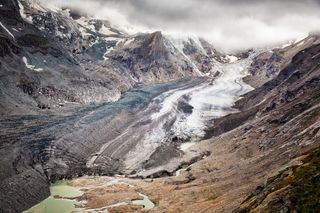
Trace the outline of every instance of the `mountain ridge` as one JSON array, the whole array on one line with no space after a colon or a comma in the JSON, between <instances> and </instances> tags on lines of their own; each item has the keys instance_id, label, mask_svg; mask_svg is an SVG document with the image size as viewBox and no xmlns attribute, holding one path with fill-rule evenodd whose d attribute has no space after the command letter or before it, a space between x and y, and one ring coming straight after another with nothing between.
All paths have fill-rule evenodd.
<instances>
[{"instance_id":1,"label":"mountain ridge","mask_svg":"<svg viewBox=\"0 0 320 213\"><path fill-rule=\"evenodd\" d=\"M8 192L0 194L0 210L6 212L22 212L49 196L50 181L87 175L124 175L128 177L147 179L138 183L155 202L156 206L152 211L190 212L189 209L199 209L199 212L253 211L257 208L264 208L269 199L261 200L260 191L245 199L265 179L295 158L319 146L319 62L320 58L319 36L311 35L299 41L279 47L248 51L231 56L217 51L212 44L201 38L176 38L161 32L130 34L125 33L107 21L94 19L73 12L68 9L45 8L36 1L25 0L4 0L0 9L0 115L0 137L1 141L0 152L0 192ZM279 203L280 208L295 209L286 203ZM270 211L277 207L271 204ZM112 208L121 211L121 206ZM202 137L202 130L207 134ZM211 115L210 110L217 114Z\"/></svg>"}]
</instances>

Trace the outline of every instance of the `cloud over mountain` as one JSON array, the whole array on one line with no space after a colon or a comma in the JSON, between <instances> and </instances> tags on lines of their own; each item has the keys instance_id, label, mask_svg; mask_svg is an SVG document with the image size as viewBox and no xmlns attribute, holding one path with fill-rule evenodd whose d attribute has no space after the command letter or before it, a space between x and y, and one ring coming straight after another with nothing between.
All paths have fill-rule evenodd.
<instances>
[{"instance_id":1,"label":"cloud over mountain","mask_svg":"<svg viewBox=\"0 0 320 213\"><path fill-rule=\"evenodd\" d=\"M58 6L66 6L80 10L95 17L109 19L113 24L124 27L133 32L158 30L177 35L191 35L203 37L211 41L219 48L228 51L246 49L250 48L276 44L288 40L298 38L312 32L316 32L320 30L320 3L316 0L270 0L266 1L260 0L153 0L72 0L67 1L57 0L41 0L45 3L54 4Z\"/></svg>"}]
</instances>

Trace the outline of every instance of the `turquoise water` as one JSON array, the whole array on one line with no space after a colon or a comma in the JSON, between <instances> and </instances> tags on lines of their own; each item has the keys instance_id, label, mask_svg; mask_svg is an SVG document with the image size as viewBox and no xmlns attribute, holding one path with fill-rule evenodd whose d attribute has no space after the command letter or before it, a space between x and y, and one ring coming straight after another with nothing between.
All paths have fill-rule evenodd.
<instances>
[{"instance_id":1,"label":"turquoise water","mask_svg":"<svg viewBox=\"0 0 320 213\"><path fill-rule=\"evenodd\" d=\"M155 204L149 200L149 198L145 195L139 193L139 195L143 197L143 200L136 200L132 201L132 204L137 205L143 205L145 209L151 209L155 207Z\"/></svg>"},{"instance_id":2,"label":"turquoise water","mask_svg":"<svg viewBox=\"0 0 320 213\"><path fill-rule=\"evenodd\" d=\"M51 185L50 190L51 194L52 195L35 206L28 210L23 213L69 213L76 210L75 204L76 206L77 202L77 201L71 198L79 197L84 193L78 188L72 187L67 185L65 181L60 181ZM55 196L58 196L62 198L55 198Z\"/></svg>"},{"instance_id":3,"label":"turquoise water","mask_svg":"<svg viewBox=\"0 0 320 213\"><path fill-rule=\"evenodd\" d=\"M60 181L51 185L50 190L51 196L59 196L63 198L73 198L81 196L84 193L78 188L67 185L65 181Z\"/></svg>"},{"instance_id":4,"label":"turquoise water","mask_svg":"<svg viewBox=\"0 0 320 213\"><path fill-rule=\"evenodd\" d=\"M66 181L59 181L51 185L50 190L51 196L41 202L35 206L22 213L65 213L76 212L80 210L79 208L76 208L76 204L79 204L74 198L81 196L84 193L78 188L67 185ZM144 209L151 209L155 207L155 204L151 201L149 199L146 195L138 193L144 199L140 200L133 200L131 204L144 206ZM94 209L91 211L94 212Z\"/></svg>"},{"instance_id":5,"label":"turquoise water","mask_svg":"<svg viewBox=\"0 0 320 213\"><path fill-rule=\"evenodd\" d=\"M75 200L61 199L57 199L51 196L49 197L30 209L24 212L25 213L69 213L75 210L76 210L75 205L77 203Z\"/></svg>"}]
</instances>

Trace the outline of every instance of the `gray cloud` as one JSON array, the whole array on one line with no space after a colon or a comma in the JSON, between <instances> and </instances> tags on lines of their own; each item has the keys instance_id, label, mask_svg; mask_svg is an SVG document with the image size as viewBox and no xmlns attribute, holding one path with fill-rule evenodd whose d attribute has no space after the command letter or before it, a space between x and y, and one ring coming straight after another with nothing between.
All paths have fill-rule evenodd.
<instances>
[{"instance_id":1,"label":"gray cloud","mask_svg":"<svg viewBox=\"0 0 320 213\"><path fill-rule=\"evenodd\" d=\"M102 18L109 19L113 24L124 27L133 32L140 31L147 31L160 30L178 36L190 35L203 37L209 40L219 48L226 51L241 50L256 47L261 47L281 43L287 40L298 38L310 32L318 32L320 29L320 6L319 1L315 0L224 0L105 0L71 0L67 1L61 0L41 0L45 3L51 3L60 6L67 6L79 9L98 18Z\"/></svg>"}]
</instances>

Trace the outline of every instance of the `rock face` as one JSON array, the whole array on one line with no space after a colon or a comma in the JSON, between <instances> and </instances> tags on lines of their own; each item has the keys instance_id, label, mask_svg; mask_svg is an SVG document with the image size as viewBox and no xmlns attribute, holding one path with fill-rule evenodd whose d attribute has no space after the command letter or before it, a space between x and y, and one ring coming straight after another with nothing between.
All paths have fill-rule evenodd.
<instances>
[{"instance_id":1,"label":"rock face","mask_svg":"<svg viewBox=\"0 0 320 213\"><path fill-rule=\"evenodd\" d=\"M192 76L196 76L197 74L192 66L181 53L177 51L172 43L163 36L161 32L156 32L151 34L141 34L124 43L122 47L120 47L113 51L107 56L116 66L121 68L124 70L130 70L133 78L140 82L146 82L150 83L159 81L159 79L167 80L170 79L177 79Z\"/></svg>"},{"instance_id":2,"label":"rock face","mask_svg":"<svg viewBox=\"0 0 320 213\"><path fill-rule=\"evenodd\" d=\"M257 55L249 71L251 75L244 78L244 80L255 88L257 88L276 77L279 73L284 68L291 63L292 58L299 52L314 44L319 42L319 36L309 36L301 40L293 42L288 44L281 47L275 48L269 51L265 51Z\"/></svg>"},{"instance_id":3,"label":"rock face","mask_svg":"<svg viewBox=\"0 0 320 213\"><path fill-rule=\"evenodd\" d=\"M5 0L1 2L0 13L0 105L1 123L0 138L1 142L0 151L2 157L0 161L0 191L5 193L0 193L0 206L1 212L20 212L35 204L48 196L49 179L53 180L58 178L75 176L87 173L86 166L87 159L103 143L103 139L107 139L117 134L117 129L109 135L98 131L104 124L96 124L91 128L92 134L81 133L69 134L70 129L77 131L90 121L89 119L79 120L79 117L86 117L89 111L99 107L89 104L94 103L100 106L119 99L122 93L137 86L201 76L198 66L202 66L201 62L194 64L193 59L180 51L172 41L160 32L130 35L114 27L107 21L93 19L69 10L58 10L45 8L36 1L28 0ZM143 96L131 100L129 96L118 104L120 110L125 105L134 107L137 101L147 101L158 93L151 91L146 91ZM106 174L113 174L121 164L115 159L110 167L106 166L102 169L98 168L95 172ZM106 107L105 112L94 118L98 120L102 115L106 116L104 123L116 109ZM210 55L203 51L203 46L195 46L207 60L215 56L211 51ZM222 62L217 60L216 64L211 63L211 67L206 69L208 73ZM54 153L66 160L61 163L60 158L49 159ZM76 108L86 104L86 109ZM60 138L68 134L64 141ZM76 143L76 136L81 142ZM120 125L120 123L112 123L112 125Z\"/></svg>"},{"instance_id":4,"label":"rock face","mask_svg":"<svg viewBox=\"0 0 320 213\"><path fill-rule=\"evenodd\" d=\"M117 100L122 92L126 91L137 84L147 84L203 75L197 68L205 65L206 61L199 61L195 67L193 60L178 50L173 43L160 32L147 34L129 35L111 26L110 22L92 19L84 16L75 15L67 9L59 11L48 9L31 0L19 1L14 0L5 2L4 6L0 8L1 12L3 27L0 27L1 33L1 73L6 73L1 80L2 95L1 114L17 114L24 112L37 111L37 108L42 109L57 108L70 103L83 104L112 101ZM206 72L213 70L214 66L218 66L220 62L216 61L206 68ZM210 61L214 54L209 55L202 51L201 55ZM195 46L194 49L203 49L203 46Z\"/></svg>"}]
</instances>

